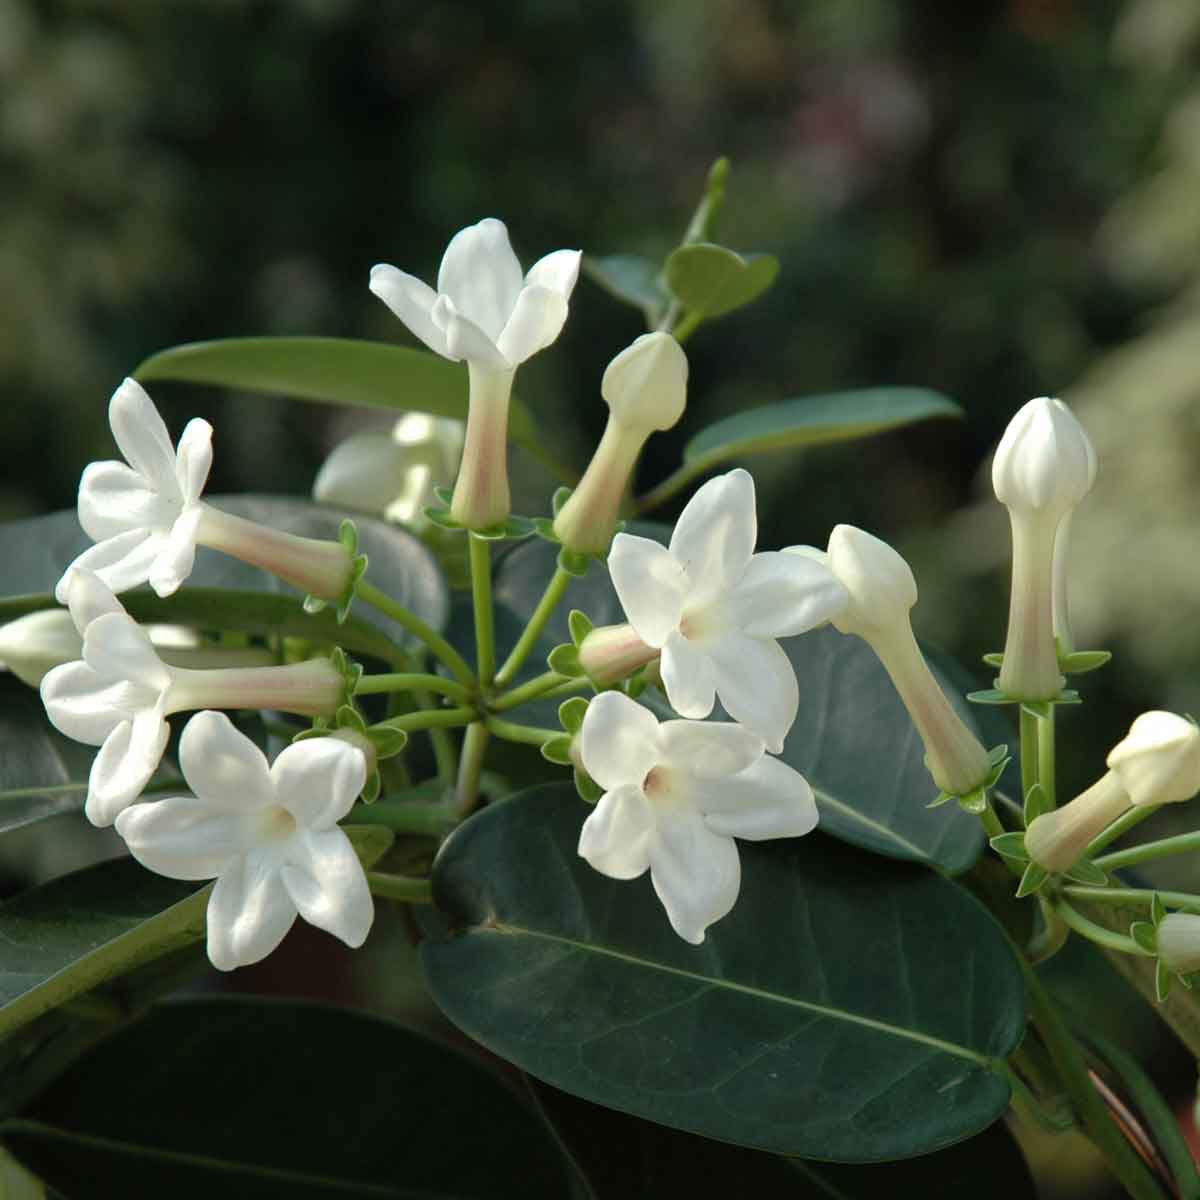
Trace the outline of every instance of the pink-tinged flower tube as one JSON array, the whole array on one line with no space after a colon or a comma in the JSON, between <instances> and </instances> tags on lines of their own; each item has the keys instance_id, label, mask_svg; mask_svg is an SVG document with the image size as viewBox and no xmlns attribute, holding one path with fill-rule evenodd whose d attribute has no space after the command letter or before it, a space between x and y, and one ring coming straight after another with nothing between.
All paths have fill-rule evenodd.
<instances>
[{"instance_id":1,"label":"pink-tinged flower tube","mask_svg":"<svg viewBox=\"0 0 1200 1200\"><path fill-rule=\"evenodd\" d=\"M262 960L279 945L298 915L355 948L364 943L375 913L365 874L349 840L336 823L349 812L365 782L367 767L362 751L338 738L314 738L284 748L270 767L263 753L222 714L205 710L189 720L180 740L180 768L194 796L175 796L126 808L116 817L116 829L138 861L154 872L181 880L217 879L207 907L207 951L214 966L226 971Z\"/></svg>"},{"instance_id":2,"label":"pink-tinged flower tube","mask_svg":"<svg viewBox=\"0 0 1200 1200\"><path fill-rule=\"evenodd\" d=\"M596 627L586 634L578 646L580 667L597 687L606 687L627 678L637 670L658 658L660 651L644 643L638 636L632 625L626 624Z\"/></svg>"},{"instance_id":3,"label":"pink-tinged flower tube","mask_svg":"<svg viewBox=\"0 0 1200 1200\"><path fill-rule=\"evenodd\" d=\"M1055 544L1062 522L1092 488L1096 470L1096 454L1080 423L1060 400L1039 396L1022 407L1008 425L994 456L992 474L995 495L1009 510L1013 544L1013 562L1009 620L1003 662L997 682L998 688L1016 700L1045 700L1057 698L1063 685L1055 642ZM1066 625L1065 577L1059 579L1060 629ZM1059 572L1065 572L1066 532L1059 554Z\"/></svg>"},{"instance_id":4,"label":"pink-tinged flower tube","mask_svg":"<svg viewBox=\"0 0 1200 1200\"><path fill-rule=\"evenodd\" d=\"M556 340L567 318L569 298L577 281L581 252L561 249L543 257L524 276L503 222L489 217L460 231L450 240L439 269L436 291L415 277L384 263L371 268L370 288L429 349L450 360L468 363L470 387L466 442L451 506L452 517L468 528L483 529L502 523L510 513L510 497L506 467L508 411L514 372L519 365Z\"/></svg>"},{"instance_id":5,"label":"pink-tinged flower tube","mask_svg":"<svg viewBox=\"0 0 1200 1200\"><path fill-rule=\"evenodd\" d=\"M688 363L681 346L667 333L657 332L642 335L610 362L601 381L601 393L611 412L601 441L579 484L554 520L554 532L565 547L578 553L602 554L608 550L618 518L620 504L645 442L653 432L670 430L680 419L685 409Z\"/></svg>"},{"instance_id":6,"label":"pink-tinged flower tube","mask_svg":"<svg viewBox=\"0 0 1200 1200\"><path fill-rule=\"evenodd\" d=\"M734 723L675 720L659 723L651 712L619 692L605 692L590 702L578 739L584 769L605 792L581 829L578 851L597 871L619 880L634 879L649 870L652 883L676 934L695 945L703 942L707 928L732 910L740 888L740 862L734 838L757 840L802 836L816 827L819 816L811 789L800 773L778 759L765 756L763 740Z\"/></svg>"}]
</instances>

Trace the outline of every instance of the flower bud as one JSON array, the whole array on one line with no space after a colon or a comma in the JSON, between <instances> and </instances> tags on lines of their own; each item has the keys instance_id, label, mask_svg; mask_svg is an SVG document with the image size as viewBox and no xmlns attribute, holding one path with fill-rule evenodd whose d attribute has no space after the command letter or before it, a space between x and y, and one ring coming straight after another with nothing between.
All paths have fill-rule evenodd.
<instances>
[{"instance_id":1,"label":"flower bud","mask_svg":"<svg viewBox=\"0 0 1200 1200\"><path fill-rule=\"evenodd\" d=\"M1181 912L1170 912L1159 922L1156 932L1158 958L1173 972L1184 976L1200 969L1200 915Z\"/></svg>"},{"instance_id":2,"label":"flower bud","mask_svg":"<svg viewBox=\"0 0 1200 1200\"><path fill-rule=\"evenodd\" d=\"M1200 789L1200 729L1187 719L1165 711L1152 711L1140 715L1133 723L1126 738L1110 751L1106 761L1111 771L1118 777L1132 804L1141 806L1180 802L1192 798Z\"/></svg>"},{"instance_id":3,"label":"flower bud","mask_svg":"<svg viewBox=\"0 0 1200 1200\"><path fill-rule=\"evenodd\" d=\"M998 685L1007 695L1024 700L1055 699L1062 687L1055 642L1055 544L1060 524L1089 491L1095 478L1096 460L1089 438L1068 408L1058 399L1038 397L1021 408L1007 427L995 454L992 473L995 495L1009 510L1013 542L1013 566L1008 633ZM1065 580L1059 579L1059 624L1070 641L1065 612L1066 601ZM1066 533L1058 557L1060 573L1065 571Z\"/></svg>"},{"instance_id":4,"label":"flower bud","mask_svg":"<svg viewBox=\"0 0 1200 1200\"><path fill-rule=\"evenodd\" d=\"M1032 860L1053 874L1069 870L1083 855L1091 841L1129 808L1129 797L1115 774L1111 771L1066 805L1037 817L1030 823L1025 836L1025 849Z\"/></svg>"},{"instance_id":5,"label":"flower bud","mask_svg":"<svg viewBox=\"0 0 1200 1200\"><path fill-rule=\"evenodd\" d=\"M678 343L667 333L657 332L642 335L611 361L602 379L601 392L610 409L610 417L600 443L582 479L554 520L554 532L565 547L578 553L600 554L607 551L615 529L620 505L643 445L652 432L669 430L682 416L686 402L688 362Z\"/></svg>"},{"instance_id":6,"label":"flower bud","mask_svg":"<svg viewBox=\"0 0 1200 1200\"><path fill-rule=\"evenodd\" d=\"M597 687L609 686L628 677L641 667L658 658L661 652L643 642L629 624L595 627L587 633L578 647L580 666Z\"/></svg>"},{"instance_id":7,"label":"flower bud","mask_svg":"<svg viewBox=\"0 0 1200 1200\"><path fill-rule=\"evenodd\" d=\"M837 525L830 538L826 564L848 593L847 605L831 622L841 633L858 635L871 646L891 678L925 745L925 764L938 788L951 795L965 796L983 786L991 770L986 750L960 717L933 676L914 638L908 613L917 599L916 583L908 564L897 552L881 540L853 526Z\"/></svg>"},{"instance_id":8,"label":"flower bud","mask_svg":"<svg viewBox=\"0 0 1200 1200\"><path fill-rule=\"evenodd\" d=\"M493 370L469 360L469 402L464 449L451 504L452 517L467 529L478 530L490 528L506 521L511 512L511 499L507 473L507 451L508 417L514 370Z\"/></svg>"}]
</instances>

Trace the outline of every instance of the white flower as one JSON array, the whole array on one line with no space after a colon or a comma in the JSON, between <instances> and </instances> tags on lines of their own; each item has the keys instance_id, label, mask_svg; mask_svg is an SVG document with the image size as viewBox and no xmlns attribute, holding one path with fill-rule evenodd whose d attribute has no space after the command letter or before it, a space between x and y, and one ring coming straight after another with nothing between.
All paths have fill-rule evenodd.
<instances>
[{"instance_id":1,"label":"white flower","mask_svg":"<svg viewBox=\"0 0 1200 1200\"><path fill-rule=\"evenodd\" d=\"M190 719L180 739L180 767L195 796L172 797L127 808L117 817L116 828L137 860L159 874L182 880L217 879L207 910L207 949L212 963L222 971L257 962L277 948L298 915L355 948L363 944L373 919L373 903L362 866L338 821L346 815L365 783L366 763L362 751L337 738L312 738L284 748L270 768L263 753L221 713L205 711Z\"/></svg>"},{"instance_id":2,"label":"white flower","mask_svg":"<svg viewBox=\"0 0 1200 1200\"><path fill-rule=\"evenodd\" d=\"M779 760L764 756L763 741L738 724L679 720L659 723L653 714L620 692L605 692L590 702L579 736L584 769L606 791L582 827L578 851L596 870L615 879L633 879L646 871L676 933L694 945L703 942L707 927L731 911L740 887L740 864L734 837L755 841L804 835L816 827L818 815L811 788L800 774Z\"/></svg>"},{"instance_id":3,"label":"white flower","mask_svg":"<svg viewBox=\"0 0 1200 1200\"><path fill-rule=\"evenodd\" d=\"M613 584L631 626L646 645L660 650L663 681L671 706L685 718L706 717L718 697L728 714L765 740L767 749L777 754L796 716L799 693L793 669L777 638L800 634L830 619L846 604L846 591L825 566L805 556L779 552L753 553L757 534L753 478L740 467L703 485L683 509L667 549L649 539L621 533L614 538L608 562Z\"/></svg>"},{"instance_id":4,"label":"white flower","mask_svg":"<svg viewBox=\"0 0 1200 1200\"><path fill-rule=\"evenodd\" d=\"M460 231L450 240L440 265L436 292L415 277L383 263L371 270L370 288L428 348L453 361L467 361L494 371L510 371L556 339L566 320L569 298L577 280L581 251L558 250L539 259L524 277L502 221L490 217Z\"/></svg>"},{"instance_id":5,"label":"white flower","mask_svg":"<svg viewBox=\"0 0 1200 1200\"><path fill-rule=\"evenodd\" d=\"M93 571L116 593L148 581L160 597L173 593L192 570L202 509L199 501L212 463L211 425L197 417L187 424L176 451L162 420L147 394L133 379L126 379L115 392L109 405L109 422L126 463L107 461L89 464L81 478L78 501L79 522L96 544L73 562L55 588L58 602L66 604L71 573L80 568Z\"/></svg>"},{"instance_id":6,"label":"white flower","mask_svg":"<svg viewBox=\"0 0 1200 1200\"><path fill-rule=\"evenodd\" d=\"M267 708L313 715L333 713L342 696L345 681L328 658L280 667L197 670L168 666L159 655L147 634L127 613L96 574L76 568L68 585L71 614L83 637L83 659L54 667L41 682L41 696L52 724L69 738L100 747L91 767L85 813L93 825L106 826L140 794L160 762L170 731L166 717L173 712L210 707Z\"/></svg>"}]
</instances>

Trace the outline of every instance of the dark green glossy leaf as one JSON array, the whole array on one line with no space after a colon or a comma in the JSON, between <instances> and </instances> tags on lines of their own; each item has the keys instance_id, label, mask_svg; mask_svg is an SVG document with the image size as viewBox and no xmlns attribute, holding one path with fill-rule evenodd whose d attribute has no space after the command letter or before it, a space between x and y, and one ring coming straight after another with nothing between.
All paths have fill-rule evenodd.
<instances>
[{"instance_id":1,"label":"dark green glossy leaf","mask_svg":"<svg viewBox=\"0 0 1200 1200\"><path fill-rule=\"evenodd\" d=\"M189 343L163 350L147 358L132 374L143 383L169 380L234 388L333 404L424 412L439 416L466 419L469 374L462 363L454 363L429 351L369 341L319 337L248 337ZM528 412L514 397L510 411L510 436L525 445L536 437Z\"/></svg>"},{"instance_id":2,"label":"dark green glossy leaf","mask_svg":"<svg viewBox=\"0 0 1200 1200\"><path fill-rule=\"evenodd\" d=\"M352 652L387 658L393 654L392 641L411 647L415 643L395 623L359 602L351 619L339 628L332 608L317 614L303 613L300 594L267 572L201 546L192 575L179 592L163 601L145 588L121 595L122 603L138 620L189 624L208 629L232 628L260 634L273 633L339 642ZM91 543L80 527L74 510L0 525L0 598L0 622L53 605L53 589L66 566ZM355 515L360 548L370 558L369 579L432 626L441 627L447 619L449 595L438 566L424 545L406 532L376 519ZM215 506L243 517L302 536L336 540L343 513L290 498L235 496L213 498Z\"/></svg>"},{"instance_id":3,"label":"dark green glossy leaf","mask_svg":"<svg viewBox=\"0 0 1200 1200\"><path fill-rule=\"evenodd\" d=\"M855 1163L927 1153L980 1131L1002 1114L1010 1096L1002 1062L1024 1032L1025 1000L1020 971L1002 931L977 901L951 881L905 864L884 862L820 837L741 845L742 892L731 914L709 929L705 944L694 948L673 934L647 878L621 883L595 873L575 852L586 808L566 785L550 785L492 805L451 835L434 864L434 900L459 928L457 936L423 945L422 961L435 1001L467 1034L539 1078L598 1103L695 1133L777 1152Z\"/></svg>"},{"instance_id":4,"label":"dark green glossy leaf","mask_svg":"<svg viewBox=\"0 0 1200 1200\"><path fill-rule=\"evenodd\" d=\"M659 282L660 266L648 259L635 255L620 254L600 257L588 255L583 258L584 274L617 299L642 311L649 325L655 324L657 317L669 298Z\"/></svg>"},{"instance_id":5,"label":"dark green glossy leaf","mask_svg":"<svg viewBox=\"0 0 1200 1200\"><path fill-rule=\"evenodd\" d=\"M728 248L708 242L693 242L679 247L670 254L664 267L664 279L670 291L680 302L687 313L709 318L719 316L749 304L769 288L777 277L780 265L778 259L768 254L741 255Z\"/></svg>"},{"instance_id":6,"label":"dark green glossy leaf","mask_svg":"<svg viewBox=\"0 0 1200 1200\"><path fill-rule=\"evenodd\" d=\"M693 1196L761 1197L766 1200L875 1200L884 1195L927 1197L971 1196L975 1200L1023 1200L1036 1194L1033 1182L1016 1142L1001 1122L993 1125L982 1133L939 1152L900 1162L863 1165L832 1164L779 1156L702 1138L595 1105L532 1079L531 1088L540 1108L588 1184L593 1200L657 1200L668 1195Z\"/></svg>"},{"instance_id":7,"label":"dark green glossy leaf","mask_svg":"<svg viewBox=\"0 0 1200 1200\"><path fill-rule=\"evenodd\" d=\"M416 1200L564 1200L568 1193L566 1168L535 1115L505 1086L460 1053L379 1017L311 1005L228 998L187 1000L163 1005L89 1054L39 1097L21 1120L0 1124L0 1135L17 1156L66 1194L143 1198L211 1196L220 1189L237 1198L400 1197Z\"/></svg>"}]
</instances>

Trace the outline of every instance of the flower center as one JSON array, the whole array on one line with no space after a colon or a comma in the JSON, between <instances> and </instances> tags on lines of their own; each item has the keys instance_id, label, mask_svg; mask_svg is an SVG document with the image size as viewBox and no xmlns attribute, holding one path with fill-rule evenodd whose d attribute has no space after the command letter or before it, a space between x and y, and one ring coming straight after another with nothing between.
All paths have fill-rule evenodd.
<instances>
[{"instance_id":1,"label":"flower center","mask_svg":"<svg viewBox=\"0 0 1200 1200\"><path fill-rule=\"evenodd\" d=\"M644 778L642 786L643 793L650 802L661 804L668 801L676 789L677 782L677 772L666 766L659 764L652 768Z\"/></svg>"},{"instance_id":2,"label":"flower center","mask_svg":"<svg viewBox=\"0 0 1200 1200\"><path fill-rule=\"evenodd\" d=\"M261 811L259 818L258 834L261 841L285 840L296 832L297 824L293 815L285 808L279 805L273 805Z\"/></svg>"}]
</instances>

